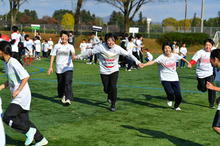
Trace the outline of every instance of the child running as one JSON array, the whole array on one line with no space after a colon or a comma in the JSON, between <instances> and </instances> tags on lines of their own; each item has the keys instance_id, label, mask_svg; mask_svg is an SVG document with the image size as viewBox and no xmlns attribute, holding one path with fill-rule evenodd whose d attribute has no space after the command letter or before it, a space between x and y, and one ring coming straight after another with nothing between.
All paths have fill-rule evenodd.
<instances>
[{"instance_id":1,"label":"child running","mask_svg":"<svg viewBox=\"0 0 220 146\"><path fill-rule=\"evenodd\" d=\"M216 102L218 105L218 106L214 119L212 127L213 127L214 131L216 131L219 135L220 133L220 104L219 100L220 102L220 98L219 96L216 100ZM217 68L217 70L220 70L220 49L215 49L217 50L214 50L211 52L210 61L212 65L212 66ZM219 87L216 87L211 83L207 81L206 86L206 88L212 90L220 92L220 90L219 83L215 83L217 84L215 85ZM216 78L218 75L217 73L217 75Z\"/></svg>"},{"instance_id":2,"label":"child running","mask_svg":"<svg viewBox=\"0 0 220 146\"><path fill-rule=\"evenodd\" d=\"M153 61L148 62L142 65L147 66L152 65L155 63L159 64L158 65L159 73L161 82L167 95L167 104L170 108L172 105L172 101L174 100L174 96L175 96L175 100L174 109L178 111L179 111L182 109L178 106L181 104L182 100L181 92L180 87L178 75L176 71L176 61L178 61L181 59L187 63L188 63L188 66L191 67L191 65L187 60L180 56L176 54L172 53L172 46L167 42L165 42L162 47L163 53L163 54L158 57Z\"/></svg>"},{"instance_id":3,"label":"child running","mask_svg":"<svg viewBox=\"0 0 220 146\"><path fill-rule=\"evenodd\" d=\"M132 54L129 54L129 53L119 46L115 44L117 37L112 34L113 33L109 33L105 35L105 42L107 43L99 45L83 54L77 55L77 58L80 59L85 58L91 55L98 54L99 52L100 56L99 60L100 60L99 66L100 74L104 88L104 92L107 94L108 94L107 100L111 105L110 109L111 111L115 111L116 110L115 106L117 95L117 84L119 69L118 58L119 60L119 55L122 55L127 57L132 60L141 68L143 67L143 63L142 65Z\"/></svg>"},{"instance_id":4,"label":"child running","mask_svg":"<svg viewBox=\"0 0 220 146\"><path fill-rule=\"evenodd\" d=\"M58 86L57 88L59 97L62 98L62 103L69 105L71 104L71 100L73 100L72 82L73 74L73 65L72 60L74 60L76 59L74 46L68 43L69 35L67 31L62 31L61 38L62 42L61 44L59 43L55 45L50 55L51 55L50 66L48 70L48 75L50 75L52 71L53 74L53 62L56 55L56 73L58 82Z\"/></svg>"},{"instance_id":5,"label":"child running","mask_svg":"<svg viewBox=\"0 0 220 146\"><path fill-rule=\"evenodd\" d=\"M7 108L5 112L3 117L3 121L12 128L19 132L20 132L26 135L26 138L25 145L30 145L34 138L36 143L35 146L39 146L46 145L48 142L29 119L29 113L31 101L31 92L28 83L29 75L28 73L23 67L15 58L11 57L12 52L11 51L11 47L10 43L5 41L1 41L0 44L0 59L4 60L4 64L5 72L7 77L7 81L3 84L0 86L0 90L1 90L9 86L12 96L12 101Z\"/></svg>"},{"instance_id":6,"label":"child running","mask_svg":"<svg viewBox=\"0 0 220 146\"><path fill-rule=\"evenodd\" d=\"M31 66L33 54L34 43L33 42L30 38L29 35L25 35L25 39L24 43L25 53L24 62L23 66L26 66L27 58L28 55L30 55L30 57L29 60L30 58L28 65Z\"/></svg>"},{"instance_id":7,"label":"child running","mask_svg":"<svg viewBox=\"0 0 220 146\"><path fill-rule=\"evenodd\" d=\"M210 62L210 54L214 44L214 41L211 39L208 39L204 40L204 48L196 52L197 53L193 56L191 61L190 62L191 65L193 65L197 63L196 68L196 75L198 83L197 87L199 91L205 92L207 91L206 84L207 81L211 83L215 82L214 81L213 70L213 68ZM209 104L209 108L216 108L214 107L214 103L216 96L216 92L208 89L208 96Z\"/></svg>"}]
</instances>

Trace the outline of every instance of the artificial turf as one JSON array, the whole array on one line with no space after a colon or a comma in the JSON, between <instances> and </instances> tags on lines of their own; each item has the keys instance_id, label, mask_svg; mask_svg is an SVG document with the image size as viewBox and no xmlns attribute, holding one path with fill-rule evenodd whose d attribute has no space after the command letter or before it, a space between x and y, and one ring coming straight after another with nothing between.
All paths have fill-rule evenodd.
<instances>
[{"instance_id":1,"label":"artificial turf","mask_svg":"<svg viewBox=\"0 0 220 146\"><path fill-rule=\"evenodd\" d=\"M139 70L133 70L127 73L124 68L120 68L118 83L118 97L116 105L116 112L109 111L110 106L106 100L106 95L103 90L99 73L98 65L87 65L85 61L74 60L73 83L74 100L70 106L63 106L57 95L57 86L55 70L55 63L54 66L54 73L48 77L47 70L49 66L49 59L44 58L41 60L34 60L31 67L27 66L26 68L31 75L29 82L32 94L31 110L29 111L30 119L47 139L49 141L48 146L99 145L146 145L153 146L162 145L166 146L175 145L219 145L219 137L212 129L212 124L216 109L208 109L208 97L207 93L199 93L196 87L197 83L195 76L195 66L191 70L186 68L184 69L178 68L177 70L179 75L183 101L180 106L182 110L176 111L166 105L166 96L159 79L158 69L156 64L144 68ZM25 135L19 133L4 124L8 146L13 146L24 145ZM7 88L0 91L0 95L3 101L3 110L6 109L11 100L10 90ZM0 73L0 82L3 83L6 79L4 73ZM0 69L3 69L3 63L1 60ZM38 73L42 67L43 72ZM189 61L191 56L186 57Z\"/></svg>"}]
</instances>

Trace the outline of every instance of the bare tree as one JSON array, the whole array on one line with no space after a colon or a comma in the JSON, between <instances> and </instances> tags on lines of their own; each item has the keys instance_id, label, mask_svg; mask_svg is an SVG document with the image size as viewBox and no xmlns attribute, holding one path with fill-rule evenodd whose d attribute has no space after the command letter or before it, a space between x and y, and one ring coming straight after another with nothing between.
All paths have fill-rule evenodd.
<instances>
[{"instance_id":1,"label":"bare tree","mask_svg":"<svg viewBox=\"0 0 220 146\"><path fill-rule=\"evenodd\" d=\"M80 10L82 6L82 4L84 0L78 0L77 2L77 6L74 17L75 19L75 25L74 30L77 35L78 33L79 19L80 15Z\"/></svg>"},{"instance_id":2,"label":"bare tree","mask_svg":"<svg viewBox=\"0 0 220 146\"><path fill-rule=\"evenodd\" d=\"M123 13L124 17L124 22L125 26L124 31L125 32L127 33L129 30L130 21L133 20L134 17L141 7L142 6L145 4L150 3L148 2L152 2L155 0L97 0L98 2L102 2L107 3L117 8ZM160 1L166 1L164 0L157 0Z\"/></svg>"},{"instance_id":3,"label":"bare tree","mask_svg":"<svg viewBox=\"0 0 220 146\"><path fill-rule=\"evenodd\" d=\"M9 0L10 8L11 22L11 27L16 24L16 17L19 11L21 5L28 1L29 0ZM2 2L5 0L1 0Z\"/></svg>"}]
</instances>

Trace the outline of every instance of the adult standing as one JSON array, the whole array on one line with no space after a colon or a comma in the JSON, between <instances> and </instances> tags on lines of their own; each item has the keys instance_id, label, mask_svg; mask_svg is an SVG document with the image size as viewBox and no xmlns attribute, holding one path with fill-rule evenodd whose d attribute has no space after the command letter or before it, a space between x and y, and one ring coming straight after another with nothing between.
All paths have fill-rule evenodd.
<instances>
[{"instance_id":1,"label":"adult standing","mask_svg":"<svg viewBox=\"0 0 220 146\"><path fill-rule=\"evenodd\" d=\"M105 35L105 44L102 44L90 50L89 50L83 54L78 55L77 58L80 59L88 57L89 55L100 54L99 59L99 66L100 74L104 88L104 92L107 94L108 94L107 100L111 105L110 109L111 111L115 111L116 110L115 106L117 95L117 83L119 71L119 65L118 63L119 55L121 55L125 56L134 61L140 67L144 66L140 63L140 61L136 59L133 55L129 53L119 46L115 44L117 37L112 34L113 33L109 33Z\"/></svg>"},{"instance_id":2,"label":"adult standing","mask_svg":"<svg viewBox=\"0 0 220 146\"><path fill-rule=\"evenodd\" d=\"M52 50L50 56L51 54L50 66L48 70L48 75L50 75L53 70L53 62L56 55L56 72L58 83L57 92L58 90L58 95L61 99L62 97L62 103L69 105L71 104L71 100L73 100L72 82L73 74L73 65L72 60L76 59L74 46L68 43L69 35L67 31L63 31L61 35L62 44L59 43L55 45L53 50Z\"/></svg>"}]
</instances>

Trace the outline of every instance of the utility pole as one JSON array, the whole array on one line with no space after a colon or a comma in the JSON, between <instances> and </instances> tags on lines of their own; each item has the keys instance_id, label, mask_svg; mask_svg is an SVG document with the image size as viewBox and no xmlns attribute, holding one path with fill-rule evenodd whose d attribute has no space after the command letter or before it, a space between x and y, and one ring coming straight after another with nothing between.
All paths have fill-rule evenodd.
<instances>
[{"instance_id":1,"label":"utility pole","mask_svg":"<svg viewBox=\"0 0 220 146\"><path fill-rule=\"evenodd\" d=\"M186 32L186 23L187 11L187 0L185 0L185 17L184 28L184 32Z\"/></svg>"},{"instance_id":2,"label":"utility pole","mask_svg":"<svg viewBox=\"0 0 220 146\"><path fill-rule=\"evenodd\" d=\"M203 33L203 27L204 23L203 25L204 19L204 1L206 0L202 0L202 4L201 13L201 33Z\"/></svg>"}]
</instances>

